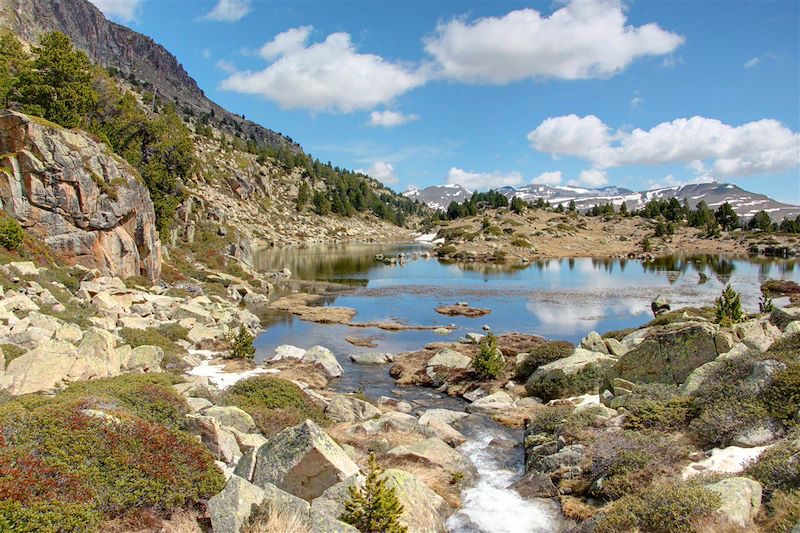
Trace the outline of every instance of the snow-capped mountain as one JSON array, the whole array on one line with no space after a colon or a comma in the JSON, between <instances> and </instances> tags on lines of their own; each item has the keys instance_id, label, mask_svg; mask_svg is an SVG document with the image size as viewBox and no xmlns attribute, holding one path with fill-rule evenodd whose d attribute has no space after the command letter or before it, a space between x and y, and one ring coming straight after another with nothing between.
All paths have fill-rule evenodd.
<instances>
[{"instance_id":1,"label":"snow-capped mountain","mask_svg":"<svg viewBox=\"0 0 800 533\"><path fill-rule=\"evenodd\" d=\"M614 186L608 186L596 189L568 186L529 185L518 188L504 187L497 190L510 198L517 196L529 202L542 198L548 201L553 205L564 204L574 201L579 210L586 210L597 204L610 202L619 207L624 201L631 210L642 208L649 200L657 198L667 200L674 197L683 202L685 199L692 208L702 200L713 210L727 200L739 215L746 218L751 217L761 210L766 211L774 220L779 221L788 216L793 218L800 214L800 207L779 202L761 194L749 192L733 184L711 182L662 188L638 192ZM467 189L458 185L444 185L409 191L404 195L418 199L435 209L446 209L451 201L460 202L472 195Z\"/></svg>"},{"instance_id":2,"label":"snow-capped mountain","mask_svg":"<svg viewBox=\"0 0 800 533\"><path fill-rule=\"evenodd\" d=\"M431 186L424 189L411 189L402 194L407 197L413 200L417 200L435 209L445 210L452 201L459 203L470 198L473 192L460 185L456 184L446 184L438 186Z\"/></svg>"}]
</instances>

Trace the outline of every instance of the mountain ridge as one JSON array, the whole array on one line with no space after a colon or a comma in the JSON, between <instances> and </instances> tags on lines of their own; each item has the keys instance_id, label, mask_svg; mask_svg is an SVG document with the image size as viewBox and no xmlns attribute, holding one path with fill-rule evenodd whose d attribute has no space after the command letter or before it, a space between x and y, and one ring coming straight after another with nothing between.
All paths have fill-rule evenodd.
<instances>
[{"instance_id":1,"label":"mountain ridge","mask_svg":"<svg viewBox=\"0 0 800 533\"><path fill-rule=\"evenodd\" d=\"M579 210L586 210L598 204L611 202L618 207L624 202L630 210L642 208L648 200L657 199L668 200L674 196L681 201L686 200L692 208L703 199L712 209L728 201L739 215L746 218L751 217L761 210L766 211L773 220L779 221L786 217L800 216L800 206L779 202L765 195L751 192L729 183L710 182L704 183L679 185L639 191L634 191L614 186L607 186L597 189L569 186L555 186L532 184L517 188L507 186L496 189L509 198L518 196L527 201L535 201L541 198L555 205L566 205L573 200ZM446 209L451 201L464 201L473 193L459 184L449 184L445 186L433 186L422 189L412 189L403 194L407 197L418 200L435 209ZM450 194L439 194L443 190Z\"/></svg>"}]
</instances>

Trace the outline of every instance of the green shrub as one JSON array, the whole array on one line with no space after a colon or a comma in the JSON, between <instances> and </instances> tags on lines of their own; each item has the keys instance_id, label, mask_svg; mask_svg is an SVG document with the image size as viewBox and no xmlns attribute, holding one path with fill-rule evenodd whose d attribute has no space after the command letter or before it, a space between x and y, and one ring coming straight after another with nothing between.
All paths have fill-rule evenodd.
<instances>
[{"instance_id":1,"label":"green shrub","mask_svg":"<svg viewBox=\"0 0 800 533\"><path fill-rule=\"evenodd\" d=\"M495 225L489 225L488 227L484 228L484 233L494 236L499 236L503 235L503 232L501 228Z\"/></svg>"},{"instance_id":2,"label":"green shrub","mask_svg":"<svg viewBox=\"0 0 800 533\"><path fill-rule=\"evenodd\" d=\"M694 531L692 522L712 514L720 505L719 495L701 486L685 483L658 483L650 486L638 493L626 496L613 503L598 522L596 529L597 533L623 533L633 531L639 531L651 533L689 533Z\"/></svg>"},{"instance_id":3,"label":"green shrub","mask_svg":"<svg viewBox=\"0 0 800 533\"><path fill-rule=\"evenodd\" d=\"M625 429L638 430L651 429L661 431L676 431L685 428L694 415L694 404L693 399L686 397L674 397L664 402L647 398L634 398L625 402L626 413L624 425Z\"/></svg>"},{"instance_id":4,"label":"green shrub","mask_svg":"<svg viewBox=\"0 0 800 533\"><path fill-rule=\"evenodd\" d=\"M248 412L254 419L260 430L265 436L269 437L288 427L294 426L302 422L306 419L310 419L324 426L328 421L323 412L298 386L286 380L265 376L255 376L238 382L225 391L218 400L222 403L228 405L234 405Z\"/></svg>"},{"instance_id":5,"label":"green shrub","mask_svg":"<svg viewBox=\"0 0 800 533\"><path fill-rule=\"evenodd\" d=\"M573 344L565 341L550 341L533 347L529 350L528 355L515 367L515 375L517 379L526 379L540 366L572 355L575 349Z\"/></svg>"},{"instance_id":6,"label":"green shrub","mask_svg":"<svg viewBox=\"0 0 800 533\"><path fill-rule=\"evenodd\" d=\"M779 491L772 495L769 504L769 513L764 530L776 533L791 533L796 530L795 527L800 520L800 491L787 492Z\"/></svg>"},{"instance_id":7,"label":"green shrub","mask_svg":"<svg viewBox=\"0 0 800 533\"><path fill-rule=\"evenodd\" d=\"M227 339L229 347L229 352L226 358L231 359L245 359L252 360L255 356L255 348L253 344L254 337L249 332L246 326L241 325L237 334L230 333Z\"/></svg>"},{"instance_id":8,"label":"green shrub","mask_svg":"<svg viewBox=\"0 0 800 533\"><path fill-rule=\"evenodd\" d=\"M531 243L526 239L521 237L514 237L516 238L512 239L511 244L514 246L525 248L529 248L531 247Z\"/></svg>"},{"instance_id":9,"label":"green shrub","mask_svg":"<svg viewBox=\"0 0 800 533\"><path fill-rule=\"evenodd\" d=\"M569 416L574 411L574 407L567 405L558 405L554 406L546 406L535 414L526 427L526 434L545 434L554 435L558 434Z\"/></svg>"},{"instance_id":10,"label":"green shrub","mask_svg":"<svg viewBox=\"0 0 800 533\"><path fill-rule=\"evenodd\" d=\"M404 509L397 496L395 488L387 485L387 478L381 477L382 471L373 453L369 459L369 471L363 488L357 485L349 487L350 497L345 503L345 509L340 519L345 522L352 525L363 533L406 533L409 529L399 521L403 513Z\"/></svg>"},{"instance_id":11,"label":"green shrub","mask_svg":"<svg viewBox=\"0 0 800 533\"><path fill-rule=\"evenodd\" d=\"M121 409L146 421L163 425L173 429L178 429L182 426L185 416L189 411L186 400L171 386L181 380L176 376L165 373L157 374L124 374L116 377L77 382L70 385L57 399L59 401L81 399L90 407L98 404L105 408Z\"/></svg>"},{"instance_id":12,"label":"green shrub","mask_svg":"<svg viewBox=\"0 0 800 533\"><path fill-rule=\"evenodd\" d=\"M697 417L690 423L690 429L694 437L704 446L726 446L734 436L750 428L754 427L761 422L768 416L768 412L757 400L733 396L705 406Z\"/></svg>"},{"instance_id":13,"label":"green shrub","mask_svg":"<svg viewBox=\"0 0 800 533\"><path fill-rule=\"evenodd\" d=\"M480 342L480 353L473 359L472 364L476 374L481 379L494 379L498 377L505 367L505 360L502 353L497 346L497 339L490 331Z\"/></svg>"},{"instance_id":14,"label":"green shrub","mask_svg":"<svg viewBox=\"0 0 800 533\"><path fill-rule=\"evenodd\" d=\"M741 305L740 295L734 291L729 284L723 291L720 297L715 300L715 309L716 321L723 326L729 326L743 321L744 317Z\"/></svg>"},{"instance_id":15,"label":"green shrub","mask_svg":"<svg viewBox=\"0 0 800 533\"><path fill-rule=\"evenodd\" d=\"M0 244L8 250L18 250L23 243L24 235L24 231L19 223L15 219L4 213L0 217Z\"/></svg>"},{"instance_id":16,"label":"green shrub","mask_svg":"<svg viewBox=\"0 0 800 533\"><path fill-rule=\"evenodd\" d=\"M769 448L760 455L757 460L749 464L745 473L762 484L767 495L777 491L791 492L800 490L800 433L795 431L793 435Z\"/></svg>"},{"instance_id":17,"label":"green shrub","mask_svg":"<svg viewBox=\"0 0 800 533\"><path fill-rule=\"evenodd\" d=\"M567 375L561 375L554 378L543 375L532 375L526 383L526 390L528 395L537 397L545 401L587 393L596 392L604 374L602 366L595 364L588 364L577 372Z\"/></svg>"},{"instance_id":18,"label":"green shrub","mask_svg":"<svg viewBox=\"0 0 800 533\"><path fill-rule=\"evenodd\" d=\"M794 425L800 422L800 363L790 364L786 370L778 372L774 375L771 383L764 392L762 397L766 407L772 417L787 425Z\"/></svg>"},{"instance_id":19,"label":"green shrub","mask_svg":"<svg viewBox=\"0 0 800 533\"><path fill-rule=\"evenodd\" d=\"M647 324L645 327L660 326L683 322L696 320L698 318L712 320L715 316L715 312L713 308L707 307L701 308L685 308L660 314Z\"/></svg>"},{"instance_id":20,"label":"green shrub","mask_svg":"<svg viewBox=\"0 0 800 533\"><path fill-rule=\"evenodd\" d=\"M147 345L156 346L162 348L165 356L164 361L164 367L168 368L181 367L183 364L179 358L187 354L186 350L175 341L186 338L187 330L176 324L169 325L163 325L157 328L138 329L132 328L121 328L119 334L125 343L130 345L134 348L140 346Z\"/></svg>"},{"instance_id":21,"label":"green shrub","mask_svg":"<svg viewBox=\"0 0 800 533\"><path fill-rule=\"evenodd\" d=\"M38 524L36 531L94 531L100 514L106 519L125 516L143 510L160 514L178 507L196 506L224 487L224 477L205 448L189 435L143 420L126 408L126 402L120 401L107 405L97 405L95 397L83 397L74 389L51 398L39 397L9 402L0 408L0 455L0 524L11 523L10 531L26 531L30 524ZM108 414L102 418L85 411L87 407L101 408Z\"/></svg>"},{"instance_id":22,"label":"green shrub","mask_svg":"<svg viewBox=\"0 0 800 533\"><path fill-rule=\"evenodd\" d=\"M444 246L443 246L438 249L437 254L440 256L449 255L454 253L458 250L457 249L454 245L449 244Z\"/></svg>"}]
</instances>

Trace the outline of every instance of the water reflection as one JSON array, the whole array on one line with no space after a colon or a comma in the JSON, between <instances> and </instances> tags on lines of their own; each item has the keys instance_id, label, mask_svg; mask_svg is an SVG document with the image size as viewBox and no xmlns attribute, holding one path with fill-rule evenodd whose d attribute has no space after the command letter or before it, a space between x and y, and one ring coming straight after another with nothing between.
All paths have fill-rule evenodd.
<instances>
[{"instance_id":1,"label":"water reflection","mask_svg":"<svg viewBox=\"0 0 800 533\"><path fill-rule=\"evenodd\" d=\"M423 245L323 245L268 250L257 254L258 265L265 270L291 269L295 278L355 283L354 290L330 295L324 305L350 306L357 310L355 322L376 322L395 321L415 325L431 326L455 324L459 329L447 337L439 337L429 331L384 332L305 323L282 315L270 318L270 326L257 342L262 357L284 342L304 347L322 344L341 354L369 350L401 351L416 349L429 342L455 339L469 331L479 331L484 323L499 333L517 331L576 341L591 330L604 331L637 326L650 319L649 302L660 293L675 307L711 305L727 282L740 292L746 312L757 311L760 283L768 278L800 279L800 272L793 261L712 256L672 256L644 262L638 260L591 258L548 259L524 265L461 265L413 258L426 249ZM492 313L479 319L441 316L434 311L435 306L459 301L491 309ZM348 335L371 335L380 334L378 348L368 349L351 346L343 339ZM404 252L410 258L405 264L387 265L374 260L377 253L394 256Z\"/></svg>"}]
</instances>

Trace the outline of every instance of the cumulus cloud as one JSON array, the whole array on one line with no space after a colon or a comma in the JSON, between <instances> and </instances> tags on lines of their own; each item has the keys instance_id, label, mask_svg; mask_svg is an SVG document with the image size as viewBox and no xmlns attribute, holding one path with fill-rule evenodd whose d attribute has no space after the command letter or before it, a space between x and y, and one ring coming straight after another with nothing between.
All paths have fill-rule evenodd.
<instances>
[{"instance_id":1,"label":"cumulus cloud","mask_svg":"<svg viewBox=\"0 0 800 533\"><path fill-rule=\"evenodd\" d=\"M497 188L505 186L519 186L523 181L523 176L518 172L502 173L498 172L482 173L468 171L455 167L449 169L446 180L448 184L458 184L470 190Z\"/></svg>"},{"instance_id":2,"label":"cumulus cloud","mask_svg":"<svg viewBox=\"0 0 800 533\"><path fill-rule=\"evenodd\" d=\"M241 19L251 11L251 0L218 0L217 4L202 18L209 20L227 22L235 22Z\"/></svg>"},{"instance_id":3,"label":"cumulus cloud","mask_svg":"<svg viewBox=\"0 0 800 533\"><path fill-rule=\"evenodd\" d=\"M215 64L216 68L223 72L230 74L237 72L237 69L235 65L229 61L223 59L219 59Z\"/></svg>"},{"instance_id":4,"label":"cumulus cloud","mask_svg":"<svg viewBox=\"0 0 800 533\"><path fill-rule=\"evenodd\" d=\"M420 118L415 114L406 115L402 113L389 110L383 111L371 111L368 123L371 126L391 127L404 124L408 122L415 121Z\"/></svg>"},{"instance_id":5,"label":"cumulus cloud","mask_svg":"<svg viewBox=\"0 0 800 533\"><path fill-rule=\"evenodd\" d=\"M560 184L562 180L562 175L561 171L548 171L540 174L532 180L531 184L545 185L549 185L551 186Z\"/></svg>"},{"instance_id":6,"label":"cumulus cloud","mask_svg":"<svg viewBox=\"0 0 800 533\"><path fill-rule=\"evenodd\" d=\"M224 80L221 85L223 89L249 94L259 95L276 102L284 109L302 108L317 111L346 112L362 109L369 109L386 102L425 82L425 75L417 68L403 63L391 62L377 55L359 53L353 45L349 34L341 32L329 34L323 42L308 44L311 27L293 28L280 34L261 48L261 56L272 62L264 70L238 72Z\"/></svg>"},{"instance_id":7,"label":"cumulus cloud","mask_svg":"<svg viewBox=\"0 0 800 533\"><path fill-rule=\"evenodd\" d=\"M504 84L531 78L585 79L609 77L625 69L631 62L641 57L669 54L684 42L683 36L665 30L653 22L639 26L628 25L624 6L620 0L573 0L547 17L532 8L512 11L501 17L488 17L470 21L460 17L439 24L434 35L425 40L425 49L436 61L443 76L469 83Z\"/></svg>"},{"instance_id":8,"label":"cumulus cloud","mask_svg":"<svg viewBox=\"0 0 800 533\"><path fill-rule=\"evenodd\" d=\"M680 163L698 165L705 169L704 161L708 161L714 174L725 177L786 171L800 164L800 134L795 133L776 120L766 119L747 123L740 126L731 126L718 120L697 116L661 123L648 130L638 129L612 133L610 128L593 114L583 117L568 115L546 119L527 136L535 150L556 155L573 155L590 161L595 169L637 165L655 165Z\"/></svg>"},{"instance_id":9,"label":"cumulus cloud","mask_svg":"<svg viewBox=\"0 0 800 533\"><path fill-rule=\"evenodd\" d=\"M143 4L143 0L90 0L106 17L126 22L131 22L135 20Z\"/></svg>"},{"instance_id":10,"label":"cumulus cloud","mask_svg":"<svg viewBox=\"0 0 800 533\"><path fill-rule=\"evenodd\" d=\"M590 169L582 171L579 177L579 183L586 186L595 188L608 184L608 176L606 172L598 169Z\"/></svg>"},{"instance_id":11,"label":"cumulus cloud","mask_svg":"<svg viewBox=\"0 0 800 533\"><path fill-rule=\"evenodd\" d=\"M632 109L637 109L641 107L644 103L645 101L638 90L633 92L635 93L634 94L630 102L630 105Z\"/></svg>"},{"instance_id":12,"label":"cumulus cloud","mask_svg":"<svg viewBox=\"0 0 800 533\"><path fill-rule=\"evenodd\" d=\"M394 184L398 182L395 172L394 165L380 161L376 161L369 169L365 170L360 169L356 171L367 175L385 184Z\"/></svg>"}]
</instances>

